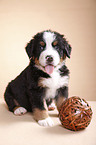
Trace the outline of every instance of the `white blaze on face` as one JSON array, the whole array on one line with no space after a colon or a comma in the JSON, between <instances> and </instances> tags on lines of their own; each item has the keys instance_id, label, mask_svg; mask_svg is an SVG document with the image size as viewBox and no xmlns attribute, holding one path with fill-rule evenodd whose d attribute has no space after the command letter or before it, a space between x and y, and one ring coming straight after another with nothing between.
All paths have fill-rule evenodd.
<instances>
[{"instance_id":1,"label":"white blaze on face","mask_svg":"<svg viewBox=\"0 0 96 145\"><path fill-rule=\"evenodd\" d=\"M39 61L40 65L45 67L47 65L46 62L46 56L51 55L51 56L53 59L52 65L55 66L57 66L58 65L60 61L60 57L58 53L52 45L52 44L54 41L56 37L56 35L54 33L50 32L44 32L43 37L44 40L46 44L45 50L40 54ZM50 68L52 67L48 68L45 70L50 69L52 69ZM51 72L51 70L48 71Z\"/></svg>"}]
</instances>

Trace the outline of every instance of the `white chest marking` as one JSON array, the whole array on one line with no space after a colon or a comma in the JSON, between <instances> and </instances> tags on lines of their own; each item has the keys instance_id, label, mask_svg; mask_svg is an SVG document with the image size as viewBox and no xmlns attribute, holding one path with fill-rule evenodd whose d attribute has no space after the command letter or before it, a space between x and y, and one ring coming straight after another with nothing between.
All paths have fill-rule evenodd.
<instances>
[{"instance_id":1,"label":"white chest marking","mask_svg":"<svg viewBox=\"0 0 96 145\"><path fill-rule=\"evenodd\" d=\"M40 85L41 83L43 87L47 87L48 88L46 92L46 99L50 98L54 98L56 95L56 90L64 86L68 86L69 78L70 77L66 76L61 77L59 73L60 72L55 71L51 74L51 78L45 78L41 79Z\"/></svg>"}]
</instances>

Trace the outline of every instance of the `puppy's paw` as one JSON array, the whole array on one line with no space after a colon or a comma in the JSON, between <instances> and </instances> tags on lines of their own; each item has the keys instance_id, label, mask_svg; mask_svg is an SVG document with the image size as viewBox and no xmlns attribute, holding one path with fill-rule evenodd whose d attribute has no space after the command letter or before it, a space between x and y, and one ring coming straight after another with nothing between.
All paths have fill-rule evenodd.
<instances>
[{"instance_id":1,"label":"puppy's paw","mask_svg":"<svg viewBox=\"0 0 96 145\"><path fill-rule=\"evenodd\" d=\"M17 107L19 108L15 109L14 114L17 115L22 115L26 113L28 111L26 109L22 107Z\"/></svg>"},{"instance_id":2,"label":"puppy's paw","mask_svg":"<svg viewBox=\"0 0 96 145\"><path fill-rule=\"evenodd\" d=\"M50 127L54 125L54 123L50 117L47 118L43 120L39 120L38 123L39 125L47 127L50 126Z\"/></svg>"},{"instance_id":3,"label":"puppy's paw","mask_svg":"<svg viewBox=\"0 0 96 145\"><path fill-rule=\"evenodd\" d=\"M48 107L49 112L50 111L55 109L56 107L54 103L52 102Z\"/></svg>"}]
</instances>

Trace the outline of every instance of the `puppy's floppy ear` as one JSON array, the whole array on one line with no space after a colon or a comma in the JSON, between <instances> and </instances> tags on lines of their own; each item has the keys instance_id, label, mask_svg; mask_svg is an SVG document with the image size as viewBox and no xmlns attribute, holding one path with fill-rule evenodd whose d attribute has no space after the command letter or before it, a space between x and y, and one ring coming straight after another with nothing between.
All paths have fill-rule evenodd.
<instances>
[{"instance_id":1,"label":"puppy's floppy ear","mask_svg":"<svg viewBox=\"0 0 96 145\"><path fill-rule=\"evenodd\" d=\"M71 45L67 42L69 41L65 41L67 40L63 37L63 48L64 52L69 59L70 57L72 48Z\"/></svg>"},{"instance_id":2,"label":"puppy's floppy ear","mask_svg":"<svg viewBox=\"0 0 96 145\"><path fill-rule=\"evenodd\" d=\"M71 47L69 43L68 45L68 41L65 45L65 53L68 58L70 58L72 48Z\"/></svg>"},{"instance_id":3,"label":"puppy's floppy ear","mask_svg":"<svg viewBox=\"0 0 96 145\"><path fill-rule=\"evenodd\" d=\"M27 45L25 48L26 51L30 59L32 57L33 53L34 43L34 39L32 39Z\"/></svg>"}]
</instances>

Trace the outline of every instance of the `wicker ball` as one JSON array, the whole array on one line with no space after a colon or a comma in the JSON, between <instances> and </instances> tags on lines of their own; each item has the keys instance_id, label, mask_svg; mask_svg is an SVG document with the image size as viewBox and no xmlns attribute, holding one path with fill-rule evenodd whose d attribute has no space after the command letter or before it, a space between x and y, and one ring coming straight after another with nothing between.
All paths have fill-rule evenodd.
<instances>
[{"instance_id":1,"label":"wicker ball","mask_svg":"<svg viewBox=\"0 0 96 145\"><path fill-rule=\"evenodd\" d=\"M64 127L68 129L73 131L77 131L85 128L89 125L90 122L92 117L92 110L88 103L85 100L78 97L76 96L72 96L74 97L69 98L64 101L59 109L59 118L61 122L61 123L63 126Z\"/></svg>"}]
</instances>

